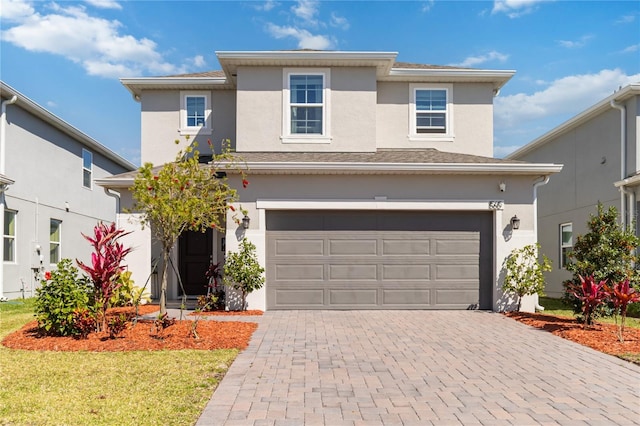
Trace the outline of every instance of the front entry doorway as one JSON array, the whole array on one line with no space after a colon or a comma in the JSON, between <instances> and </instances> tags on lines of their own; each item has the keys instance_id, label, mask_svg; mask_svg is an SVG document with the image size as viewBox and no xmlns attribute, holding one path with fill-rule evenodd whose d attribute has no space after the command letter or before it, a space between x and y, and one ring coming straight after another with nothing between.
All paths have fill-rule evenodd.
<instances>
[{"instance_id":1,"label":"front entry doorway","mask_svg":"<svg viewBox=\"0 0 640 426\"><path fill-rule=\"evenodd\" d=\"M208 280L205 275L209 267L213 254L213 229L208 229L204 233L192 231L187 231L182 234L179 239L179 270L184 290L180 287L178 292L181 297L185 292L187 296L194 296L206 294L207 290Z\"/></svg>"}]
</instances>

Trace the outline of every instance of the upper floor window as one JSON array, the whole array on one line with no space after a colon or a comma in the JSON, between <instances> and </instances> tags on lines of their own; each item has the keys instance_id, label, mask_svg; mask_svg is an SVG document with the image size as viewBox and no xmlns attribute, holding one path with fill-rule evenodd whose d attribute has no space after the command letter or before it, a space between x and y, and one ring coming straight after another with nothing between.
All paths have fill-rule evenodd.
<instances>
[{"instance_id":1,"label":"upper floor window","mask_svg":"<svg viewBox=\"0 0 640 426\"><path fill-rule=\"evenodd\" d=\"M3 257L5 262L16 262L16 222L17 212L12 210L4 210L4 223L3 240L4 248Z\"/></svg>"},{"instance_id":2,"label":"upper floor window","mask_svg":"<svg viewBox=\"0 0 640 426\"><path fill-rule=\"evenodd\" d=\"M50 219L50 264L57 264L61 259L61 227L62 221L54 219Z\"/></svg>"},{"instance_id":3,"label":"upper floor window","mask_svg":"<svg viewBox=\"0 0 640 426\"><path fill-rule=\"evenodd\" d=\"M92 167L93 163L92 160L92 154L90 151L83 149L82 152L82 158L83 164L82 168L83 172L83 186L87 188L92 188Z\"/></svg>"},{"instance_id":4,"label":"upper floor window","mask_svg":"<svg viewBox=\"0 0 640 426\"><path fill-rule=\"evenodd\" d=\"M445 140L453 140L453 123L451 102L452 84L424 85L410 84L410 138L418 140L432 139Z\"/></svg>"},{"instance_id":5,"label":"upper floor window","mask_svg":"<svg viewBox=\"0 0 640 426\"><path fill-rule=\"evenodd\" d=\"M572 223L566 223L560 225L560 257L559 268L565 268L568 263L568 258L567 254L573 249L573 241Z\"/></svg>"},{"instance_id":6,"label":"upper floor window","mask_svg":"<svg viewBox=\"0 0 640 426\"><path fill-rule=\"evenodd\" d=\"M284 98L283 125L283 142L303 143L308 142L323 142L328 143L330 139L329 134L328 112L329 106L329 69L284 69L284 89L283 94Z\"/></svg>"},{"instance_id":7,"label":"upper floor window","mask_svg":"<svg viewBox=\"0 0 640 426\"><path fill-rule=\"evenodd\" d=\"M180 133L183 135L194 135L200 133L211 134L211 104L209 92L202 92L182 91L181 96L180 123Z\"/></svg>"}]
</instances>

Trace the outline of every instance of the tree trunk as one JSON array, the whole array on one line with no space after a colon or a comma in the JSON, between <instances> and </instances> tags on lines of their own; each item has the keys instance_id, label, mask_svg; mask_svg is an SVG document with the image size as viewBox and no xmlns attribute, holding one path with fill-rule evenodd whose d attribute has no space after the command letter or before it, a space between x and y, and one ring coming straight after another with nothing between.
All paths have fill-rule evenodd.
<instances>
[{"instance_id":1,"label":"tree trunk","mask_svg":"<svg viewBox=\"0 0 640 426\"><path fill-rule=\"evenodd\" d=\"M160 302L160 315L165 315L167 310L166 305L167 277L168 263L170 254L170 250L163 250L163 262L161 283Z\"/></svg>"}]
</instances>

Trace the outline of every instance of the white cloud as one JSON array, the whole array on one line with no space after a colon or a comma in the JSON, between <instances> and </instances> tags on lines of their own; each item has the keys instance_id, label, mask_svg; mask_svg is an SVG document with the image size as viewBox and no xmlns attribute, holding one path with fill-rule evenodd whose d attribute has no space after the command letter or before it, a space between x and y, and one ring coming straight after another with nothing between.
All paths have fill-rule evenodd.
<instances>
[{"instance_id":1,"label":"white cloud","mask_svg":"<svg viewBox=\"0 0 640 426\"><path fill-rule=\"evenodd\" d=\"M16 25L2 31L3 40L30 51L43 52L59 55L82 65L89 74L104 77L119 77L147 72L168 74L186 72L182 67L177 67L164 61L154 41L146 38L139 39L133 36L121 33L122 24L115 20L109 20L88 15L83 6L74 6L64 7L54 3L51 5L52 13L42 14L34 11L28 16L12 15L20 16Z\"/></svg>"},{"instance_id":2,"label":"white cloud","mask_svg":"<svg viewBox=\"0 0 640 426\"><path fill-rule=\"evenodd\" d=\"M267 26L267 32L277 39L291 37L298 40L298 48L303 49L308 49L325 50L333 47L333 43L327 36L321 35L314 35L304 29L280 26L270 23Z\"/></svg>"},{"instance_id":3,"label":"white cloud","mask_svg":"<svg viewBox=\"0 0 640 426\"><path fill-rule=\"evenodd\" d=\"M57 106L57 104L53 101L47 101L46 104L48 108L56 108Z\"/></svg>"},{"instance_id":4,"label":"white cloud","mask_svg":"<svg viewBox=\"0 0 640 426\"><path fill-rule=\"evenodd\" d=\"M563 77L550 83L545 89L532 94L520 93L512 95L496 97L494 105L495 127L503 130L527 125L535 121L555 116L570 115L575 115L585 110L610 95L621 86L640 81L640 74L632 75L627 75L619 69L609 70L605 69L596 74L588 74Z\"/></svg>"},{"instance_id":5,"label":"white cloud","mask_svg":"<svg viewBox=\"0 0 640 426\"><path fill-rule=\"evenodd\" d=\"M22 0L0 0L0 17L4 20L12 22L18 22L33 15L35 12L30 2Z\"/></svg>"},{"instance_id":6,"label":"white cloud","mask_svg":"<svg viewBox=\"0 0 640 426\"><path fill-rule=\"evenodd\" d=\"M636 52L640 50L640 44L634 44L636 45L631 45L622 50L621 54L622 53L632 53Z\"/></svg>"},{"instance_id":7,"label":"white cloud","mask_svg":"<svg viewBox=\"0 0 640 426\"><path fill-rule=\"evenodd\" d=\"M267 12L273 9L277 6L279 5L279 3L273 0L266 0L265 2L261 3L256 2L253 6L255 10Z\"/></svg>"},{"instance_id":8,"label":"white cloud","mask_svg":"<svg viewBox=\"0 0 640 426\"><path fill-rule=\"evenodd\" d=\"M615 24L627 24L632 23L634 22L636 18L636 14L629 14L631 15L627 15L621 16L616 22L615 20Z\"/></svg>"},{"instance_id":9,"label":"white cloud","mask_svg":"<svg viewBox=\"0 0 640 426\"><path fill-rule=\"evenodd\" d=\"M465 59L459 64L453 64L454 66L465 67L471 67L476 66L480 64L493 61L504 62L509 58L509 56L496 51L492 51L486 54L477 56L472 56Z\"/></svg>"},{"instance_id":10,"label":"white cloud","mask_svg":"<svg viewBox=\"0 0 640 426\"><path fill-rule=\"evenodd\" d=\"M347 19L343 17L336 15L333 11L331 14L331 19L330 24L332 27L336 27L345 30L349 29L350 25Z\"/></svg>"},{"instance_id":11,"label":"white cloud","mask_svg":"<svg viewBox=\"0 0 640 426\"><path fill-rule=\"evenodd\" d=\"M206 62L203 56L202 55L198 55L191 59L194 66L200 68L206 66Z\"/></svg>"},{"instance_id":12,"label":"white cloud","mask_svg":"<svg viewBox=\"0 0 640 426\"><path fill-rule=\"evenodd\" d=\"M422 2L421 11L423 12L427 12L431 10L435 3L435 0L425 0Z\"/></svg>"},{"instance_id":13,"label":"white cloud","mask_svg":"<svg viewBox=\"0 0 640 426\"><path fill-rule=\"evenodd\" d=\"M117 1L113 0L85 0L85 2L95 7L105 9L115 9L120 10L123 8L122 7Z\"/></svg>"},{"instance_id":14,"label":"white cloud","mask_svg":"<svg viewBox=\"0 0 640 426\"><path fill-rule=\"evenodd\" d=\"M593 39L595 37L592 35L585 35L581 37L577 41L559 40L558 42L562 47L569 48L580 48L585 46L589 40Z\"/></svg>"},{"instance_id":15,"label":"white cloud","mask_svg":"<svg viewBox=\"0 0 640 426\"><path fill-rule=\"evenodd\" d=\"M495 0L492 14L501 13L505 13L510 18L516 18L532 12L534 11L536 6L541 3L547 2L550 0Z\"/></svg>"},{"instance_id":16,"label":"white cloud","mask_svg":"<svg viewBox=\"0 0 640 426\"><path fill-rule=\"evenodd\" d=\"M316 17L319 13L318 6L319 8L318 1L314 0L298 0L296 5L292 6L291 9L295 16L302 20L302 25L315 28L319 26L319 22Z\"/></svg>"}]
</instances>

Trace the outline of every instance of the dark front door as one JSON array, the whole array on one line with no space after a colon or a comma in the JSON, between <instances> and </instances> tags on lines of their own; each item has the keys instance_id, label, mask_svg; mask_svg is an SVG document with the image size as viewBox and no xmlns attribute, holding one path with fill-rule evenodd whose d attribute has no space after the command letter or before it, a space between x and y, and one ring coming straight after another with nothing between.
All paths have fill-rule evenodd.
<instances>
[{"instance_id":1,"label":"dark front door","mask_svg":"<svg viewBox=\"0 0 640 426\"><path fill-rule=\"evenodd\" d=\"M211 261L213 245L213 230L209 228L205 233L189 231L182 234L179 240L179 270L184 289L184 293L188 295L199 295L206 294L207 288L207 279L205 275ZM179 295L183 294L182 288L179 288Z\"/></svg>"}]
</instances>

